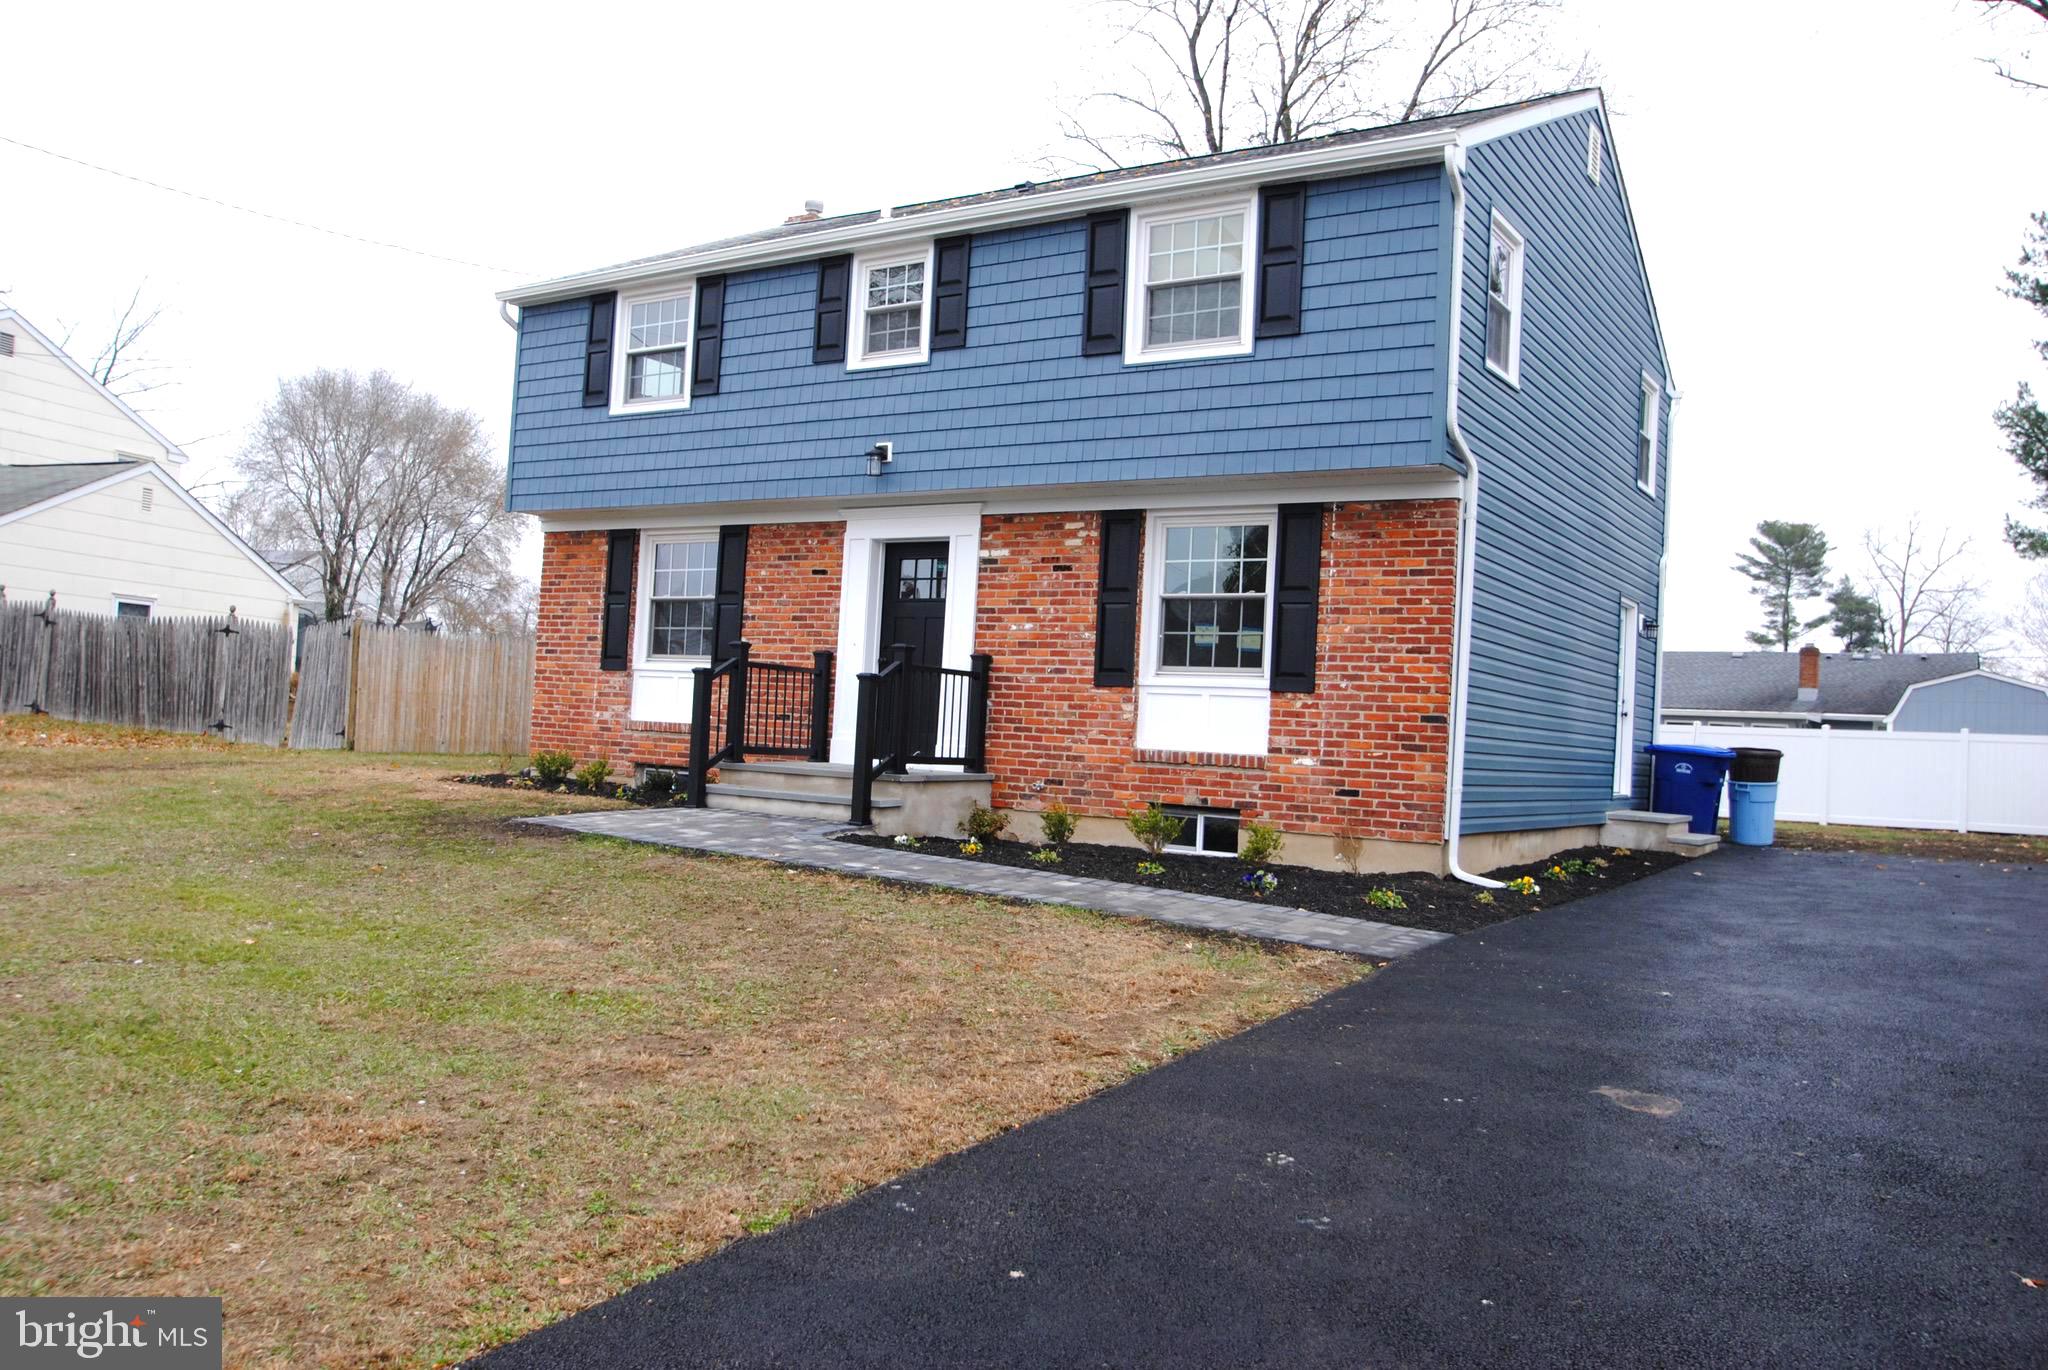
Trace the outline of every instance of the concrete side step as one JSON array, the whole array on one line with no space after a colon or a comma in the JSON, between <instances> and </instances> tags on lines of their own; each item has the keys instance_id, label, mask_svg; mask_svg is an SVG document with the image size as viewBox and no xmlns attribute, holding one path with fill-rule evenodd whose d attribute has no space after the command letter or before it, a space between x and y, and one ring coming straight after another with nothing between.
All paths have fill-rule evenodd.
<instances>
[{"instance_id":1,"label":"concrete side step","mask_svg":"<svg viewBox=\"0 0 2048 1370\"><path fill-rule=\"evenodd\" d=\"M1689 832L1672 833L1667 839L1669 849L1689 858L1705 855L1717 850L1721 844L1721 838L1716 834L1697 834Z\"/></svg>"},{"instance_id":2,"label":"concrete side step","mask_svg":"<svg viewBox=\"0 0 2048 1370\"><path fill-rule=\"evenodd\" d=\"M1665 813L1645 810L1611 810L1605 815L1608 822L1630 822L1650 824L1659 824L1683 827L1690 823L1689 815Z\"/></svg>"},{"instance_id":3,"label":"concrete side step","mask_svg":"<svg viewBox=\"0 0 2048 1370\"><path fill-rule=\"evenodd\" d=\"M851 820L851 795L814 794L780 789L769 789L718 783L706 785L707 808L796 816L846 822ZM877 812L902 807L902 801L876 797L870 802Z\"/></svg>"}]
</instances>

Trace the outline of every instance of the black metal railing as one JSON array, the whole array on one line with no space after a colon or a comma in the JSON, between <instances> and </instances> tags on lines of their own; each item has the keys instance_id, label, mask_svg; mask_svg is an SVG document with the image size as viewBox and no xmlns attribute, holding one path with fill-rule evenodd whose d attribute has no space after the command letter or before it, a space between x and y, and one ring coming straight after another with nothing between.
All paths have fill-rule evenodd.
<instances>
[{"instance_id":1,"label":"black metal railing","mask_svg":"<svg viewBox=\"0 0 2048 1370\"><path fill-rule=\"evenodd\" d=\"M711 666L696 668L690 736L690 757L687 802L693 807L705 807L707 774L722 761L742 761L747 754L795 756L821 762L827 759L833 652L815 651L811 667L752 661L748 642L731 643L732 656Z\"/></svg>"},{"instance_id":2,"label":"black metal railing","mask_svg":"<svg viewBox=\"0 0 2048 1370\"><path fill-rule=\"evenodd\" d=\"M969 670L913 663L909 645L895 644L883 669L858 675L852 786L852 822L864 825L872 820L872 782L882 774L903 774L911 764L958 765L973 773L985 769L987 716L992 657L974 653Z\"/></svg>"}]
</instances>

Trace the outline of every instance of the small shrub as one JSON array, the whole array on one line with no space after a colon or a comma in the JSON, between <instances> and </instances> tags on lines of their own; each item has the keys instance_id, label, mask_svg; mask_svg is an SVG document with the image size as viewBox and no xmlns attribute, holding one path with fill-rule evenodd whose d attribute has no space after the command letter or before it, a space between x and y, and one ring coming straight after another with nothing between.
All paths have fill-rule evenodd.
<instances>
[{"instance_id":1,"label":"small shrub","mask_svg":"<svg viewBox=\"0 0 2048 1370\"><path fill-rule=\"evenodd\" d=\"M966 856L980 856L983 852L983 847L981 842L972 837L961 843L957 849L960 854Z\"/></svg>"},{"instance_id":2,"label":"small shrub","mask_svg":"<svg viewBox=\"0 0 2048 1370\"><path fill-rule=\"evenodd\" d=\"M1126 826L1138 843L1154 858L1160 856L1168 844L1180 835L1185 823L1182 818L1169 814L1159 805L1155 803L1132 811L1125 819Z\"/></svg>"},{"instance_id":3,"label":"small shrub","mask_svg":"<svg viewBox=\"0 0 2048 1370\"><path fill-rule=\"evenodd\" d=\"M1280 884L1278 878L1263 870L1245 872L1240 881L1256 896L1263 897L1272 893L1278 889Z\"/></svg>"},{"instance_id":4,"label":"small shrub","mask_svg":"<svg viewBox=\"0 0 2048 1370\"><path fill-rule=\"evenodd\" d=\"M567 778L575 767L575 759L571 753L558 750L541 750L533 754L532 764L535 774L543 784L555 785Z\"/></svg>"},{"instance_id":5,"label":"small shrub","mask_svg":"<svg viewBox=\"0 0 2048 1370\"><path fill-rule=\"evenodd\" d=\"M1285 834L1272 824L1255 820L1242 825L1240 832L1239 860L1249 865L1258 866L1276 858L1285 844Z\"/></svg>"},{"instance_id":6,"label":"small shrub","mask_svg":"<svg viewBox=\"0 0 2048 1370\"><path fill-rule=\"evenodd\" d=\"M1568 883L1572 878L1572 873L1562 863L1554 863L1545 869L1546 877L1560 883Z\"/></svg>"},{"instance_id":7,"label":"small shrub","mask_svg":"<svg viewBox=\"0 0 2048 1370\"><path fill-rule=\"evenodd\" d=\"M1626 858L1632 856L1632 851L1629 849L1617 847L1609 850L1611 855L1618 858Z\"/></svg>"},{"instance_id":8,"label":"small shrub","mask_svg":"<svg viewBox=\"0 0 2048 1370\"><path fill-rule=\"evenodd\" d=\"M1540 888L1532 876L1524 875L1513 878L1506 882L1506 888L1516 893L1528 896L1532 896L1538 893Z\"/></svg>"},{"instance_id":9,"label":"small shrub","mask_svg":"<svg viewBox=\"0 0 2048 1370\"><path fill-rule=\"evenodd\" d=\"M1138 875L1146 877L1156 877L1164 874L1166 868L1162 863L1152 860L1145 860L1137 863L1136 870Z\"/></svg>"},{"instance_id":10,"label":"small shrub","mask_svg":"<svg viewBox=\"0 0 2048 1370\"><path fill-rule=\"evenodd\" d=\"M1077 817L1060 802L1056 800L1041 812L1040 821L1045 842L1054 848L1062 847L1071 839L1077 825Z\"/></svg>"},{"instance_id":11,"label":"small shrub","mask_svg":"<svg viewBox=\"0 0 2048 1370\"><path fill-rule=\"evenodd\" d=\"M1029 859L1035 863L1047 866L1062 864L1063 858L1058 848L1045 847L1030 852Z\"/></svg>"},{"instance_id":12,"label":"small shrub","mask_svg":"<svg viewBox=\"0 0 2048 1370\"><path fill-rule=\"evenodd\" d=\"M999 839L1007 830L1007 818L993 808L975 804L965 819L960 822L959 829L969 840L976 844Z\"/></svg>"},{"instance_id":13,"label":"small shrub","mask_svg":"<svg viewBox=\"0 0 2048 1370\"><path fill-rule=\"evenodd\" d=\"M1489 891L1481 891L1475 898L1475 902L1482 905L1492 905L1497 902L1494 895Z\"/></svg>"},{"instance_id":14,"label":"small shrub","mask_svg":"<svg viewBox=\"0 0 2048 1370\"><path fill-rule=\"evenodd\" d=\"M919 839L909 834L899 834L893 838L894 845L903 848L917 848L921 846Z\"/></svg>"},{"instance_id":15,"label":"small shrub","mask_svg":"<svg viewBox=\"0 0 2048 1370\"><path fill-rule=\"evenodd\" d=\"M592 791L599 791L608 779L611 769L608 758L601 755L576 771L576 779Z\"/></svg>"},{"instance_id":16,"label":"small shrub","mask_svg":"<svg viewBox=\"0 0 2048 1370\"><path fill-rule=\"evenodd\" d=\"M1398 910L1407 908L1406 900L1396 891L1390 888L1381 887L1370 890L1364 897L1366 903L1375 908L1389 910Z\"/></svg>"}]
</instances>

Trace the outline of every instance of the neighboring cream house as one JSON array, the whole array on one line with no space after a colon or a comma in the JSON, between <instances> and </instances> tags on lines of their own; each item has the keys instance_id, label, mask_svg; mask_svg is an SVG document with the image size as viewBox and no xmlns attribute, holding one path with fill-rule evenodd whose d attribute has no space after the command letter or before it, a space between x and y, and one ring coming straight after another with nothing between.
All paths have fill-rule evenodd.
<instances>
[{"instance_id":1,"label":"neighboring cream house","mask_svg":"<svg viewBox=\"0 0 2048 1370\"><path fill-rule=\"evenodd\" d=\"M19 313L0 307L0 595L11 601L43 602L54 591L59 609L136 616L224 615L233 607L244 620L296 626L299 597L291 585L176 481L173 472L187 460L179 448L103 386Z\"/></svg>"}]
</instances>

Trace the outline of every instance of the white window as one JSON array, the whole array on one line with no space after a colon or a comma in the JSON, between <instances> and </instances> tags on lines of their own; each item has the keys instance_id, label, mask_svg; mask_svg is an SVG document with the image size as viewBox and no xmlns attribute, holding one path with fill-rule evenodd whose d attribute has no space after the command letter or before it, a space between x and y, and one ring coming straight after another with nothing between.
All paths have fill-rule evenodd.
<instances>
[{"instance_id":1,"label":"white window","mask_svg":"<svg viewBox=\"0 0 2048 1370\"><path fill-rule=\"evenodd\" d=\"M1597 120L1589 124L1586 173L1591 181L1597 185L1601 180L1603 143L1601 128Z\"/></svg>"},{"instance_id":2,"label":"white window","mask_svg":"<svg viewBox=\"0 0 2048 1370\"><path fill-rule=\"evenodd\" d=\"M1238 852L1239 815L1237 811L1164 805L1166 812L1183 820L1181 829L1167 845L1165 850L1185 854L1232 857Z\"/></svg>"},{"instance_id":3,"label":"white window","mask_svg":"<svg viewBox=\"0 0 2048 1370\"><path fill-rule=\"evenodd\" d=\"M1272 523L1265 521L1191 522L1167 521L1163 531L1155 628L1158 672L1222 672L1262 678L1266 675Z\"/></svg>"},{"instance_id":4,"label":"white window","mask_svg":"<svg viewBox=\"0 0 2048 1370\"><path fill-rule=\"evenodd\" d=\"M1519 385L1519 361L1524 263L1524 240L1500 214L1493 215L1487 283L1486 361L1489 368L1504 377L1511 384Z\"/></svg>"},{"instance_id":5,"label":"white window","mask_svg":"<svg viewBox=\"0 0 2048 1370\"><path fill-rule=\"evenodd\" d=\"M854 261L849 369L920 363L929 360L929 303L932 269L930 243L912 249L864 255Z\"/></svg>"},{"instance_id":6,"label":"white window","mask_svg":"<svg viewBox=\"0 0 2048 1370\"><path fill-rule=\"evenodd\" d=\"M694 321L694 288L672 286L619 297L615 322L612 412L654 411L687 407L690 397L689 352Z\"/></svg>"},{"instance_id":7,"label":"white window","mask_svg":"<svg viewBox=\"0 0 2048 1370\"><path fill-rule=\"evenodd\" d=\"M1661 385L1646 371L1642 378L1637 436L1636 473L1637 484L1646 493L1655 494L1661 403Z\"/></svg>"},{"instance_id":8,"label":"white window","mask_svg":"<svg viewBox=\"0 0 2048 1370\"><path fill-rule=\"evenodd\" d=\"M717 543L709 537L654 536L643 543L642 553L645 560L643 660L656 663L680 661L703 662L712 658L716 616L715 604Z\"/></svg>"},{"instance_id":9,"label":"white window","mask_svg":"<svg viewBox=\"0 0 2048 1370\"><path fill-rule=\"evenodd\" d=\"M1251 265L1255 256L1255 202L1241 199L1221 204L1174 208L1136 216L1133 223L1128 312L1126 323L1126 361L1156 361L1248 353L1252 345L1252 306Z\"/></svg>"},{"instance_id":10,"label":"white window","mask_svg":"<svg viewBox=\"0 0 2048 1370\"><path fill-rule=\"evenodd\" d=\"M145 599L117 595L113 600L114 615L118 618L129 618L146 619L151 617L153 602Z\"/></svg>"}]
</instances>

